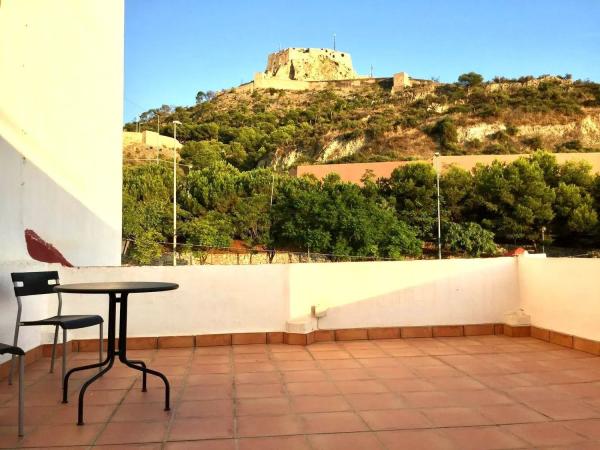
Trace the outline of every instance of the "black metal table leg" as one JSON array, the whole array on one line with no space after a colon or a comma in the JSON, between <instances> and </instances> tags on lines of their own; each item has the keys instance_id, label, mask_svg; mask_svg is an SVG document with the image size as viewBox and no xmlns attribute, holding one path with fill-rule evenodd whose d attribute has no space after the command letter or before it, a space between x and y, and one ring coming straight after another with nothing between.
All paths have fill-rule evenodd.
<instances>
[{"instance_id":1,"label":"black metal table leg","mask_svg":"<svg viewBox=\"0 0 600 450\"><path fill-rule=\"evenodd\" d=\"M111 369L117 356L122 363L131 368L143 372L142 392L147 392L147 374L154 375L162 379L165 385L165 411L170 410L170 385L168 380L165 375L157 371L147 368L145 361L133 360L128 360L126 355L127 347L127 293L109 293L109 302L108 339L107 355L106 360L100 363L77 367L70 370L66 375L63 381L63 403L68 403L68 381L71 374L77 371L98 367L106 366L99 372L89 379L83 384L79 393L78 406L78 425L83 425L84 401L85 392L90 385L100 377ZM119 326L119 335L118 350L115 350L116 336L116 304L120 303Z\"/></svg>"},{"instance_id":2,"label":"black metal table leg","mask_svg":"<svg viewBox=\"0 0 600 450\"><path fill-rule=\"evenodd\" d=\"M107 368L102 370L88 381L92 382L102 375L107 372L114 362L115 352L115 326L116 304L113 300L114 295L110 295L108 330L108 346L106 359L103 362L86 365L73 368L68 371L63 380L63 398L62 403L68 403L68 389L69 377L74 373L78 371L101 367L108 364ZM87 389L88 382L86 382L82 388L83 390Z\"/></svg>"},{"instance_id":3,"label":"black metal table leg","mask_svg":"<svg viewBox=\"0 0 600 450\"><path fill-rule=\"evenodd\" d=\"M87 389L92 383L112 368L115 358L115 341L116 305L117 299L116 294L109 294L109 309L108 332L108 340L107 357L106 361L107 365L104 369L86 381L80 389L78 403L78 425L83 425L84 396ZM63 395L64 395L63 400L66 403L65 399L67 390L65 388Z\"/></svg>"},{"instance_id":4,"label":"black metal table leg","mask_svg":"<svg viewBox=\"0 0 600 450\"><path fill-rule=\"evenodd\" d=\"M127 294L123 293L120 300L119 347L118 355L121 362L129 367L143 372L143 391L146 391L146 374L148 373L161 378L165 385L165 411L170 411L170 385L168 380L165 375L157 371L147 368L142 361L142 365L138 366L139 361L131 361L127 359L126 352L127 320Z\"/></svg>"},{"instance_id":5,"label":"black metal table leg","mask_svg":"<svg viewBox=\"0 0 600 450\"><path fill-rule=\"evenodd\" d=\"M147 378L146 373L147 372L143 371L142 380L142 392L147 392ZM143 369L147 369L147 367L144 361L140 360L128 360L128 362L137 365L141 366Z\"/></svg>"}]
</instances>

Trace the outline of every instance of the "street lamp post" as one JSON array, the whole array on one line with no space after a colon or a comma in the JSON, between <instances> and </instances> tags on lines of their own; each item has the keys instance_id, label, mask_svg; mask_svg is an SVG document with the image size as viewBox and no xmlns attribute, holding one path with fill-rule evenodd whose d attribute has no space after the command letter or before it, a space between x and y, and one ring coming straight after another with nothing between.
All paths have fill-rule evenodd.
<instances>
[{"instance_id":1,"label":"street lamp post","mask_svg":"<svg viewBox=\"0 0 600 450\"><path fill-rule=\"evenodd\" d=\"M542 253L546 254L545 253L545 235L546 227L544 226L543 225L541 229L542 237Z\"/></svg>"},{"instance_id":2,"label":"street lamp post","mask_svg":"<svg viewBox=\"0 0 600 450\"><path fill-rule=\"evenodd\" d=\"M176 188L176 178L177 170L176 172L177 162L177 154L176 141L173 147L173 266L177 265L176 247L177 243L177 233L176 210L177 201ZM177 141L177 125L183 124L179 121L173 121L174 129L174 140Z\"/></svg>"},{"instance_id":3,"label":"street lamp post","mask_svg":"<svg viewBox=\"0 0 600 450\"><path fill-rule=\"evenodd\" d=\"M436 175L437 197L437 220L438 242L438 259L442 260L442 254L441 231L441 222L440 199L440 169L441 171L440 162L440 153L436 152L434 156Z\"/></svg>"}]
</instances>

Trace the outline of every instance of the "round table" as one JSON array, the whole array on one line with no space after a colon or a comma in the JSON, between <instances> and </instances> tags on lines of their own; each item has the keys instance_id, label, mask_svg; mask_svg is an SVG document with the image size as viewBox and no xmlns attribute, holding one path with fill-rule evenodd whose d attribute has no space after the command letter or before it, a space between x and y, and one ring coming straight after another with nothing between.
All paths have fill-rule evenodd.
<instances>
[{"instance_id":1,"label":"round table","mask_svg":"<svg viewBox=\"0 0 600 450\"><path fill-rule=\"evenodd\" d=\"M79 393L78 416L78 425L83 425L83 402L85 393L89 385L111 369L117 355L122 363L131 368L142 371L143 375L142 391L146 393L146 375L149 373L162 379L165 385L165 411L170 410L170 385L165 375L157 371L147 368L143 361L127 360L127 303L129 294L167 291L177 289L178 285L174 283L156 282L98 282L96 283L82 283L58 285L54 287L54 292L80 294L108 294L109 300L108 338L107 358L102 362L73 368L67 372L63 381L63 403L67 403L68 383L70 375L78 371L94 368L103 367L99 372L84 383ZM118 302L120 306L119 313L119 334L118 349L115 349L116 315L116 306Z\"/></svg>"}]
</instances>

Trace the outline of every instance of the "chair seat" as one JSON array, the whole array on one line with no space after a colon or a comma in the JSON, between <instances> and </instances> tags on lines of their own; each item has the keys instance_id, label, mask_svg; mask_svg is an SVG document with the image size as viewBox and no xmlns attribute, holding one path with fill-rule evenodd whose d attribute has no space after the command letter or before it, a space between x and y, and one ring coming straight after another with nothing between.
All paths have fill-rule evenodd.
<instances>
[{"instance_id":1,"label":"chair seat","mask_svg":"<svg viewBox=\"0 0 600 450\"><path fill-rule=\"evenodd\" d=\"M0 343L0 355L3 354L23 355L25 354L23 350L19 347L9 345Z\"/></svg>"},{"instance_id":2,"label":"chair seat","mask_svg":"<svg viewBox=\"0 0 600 450\"><path fill-rule=\"evenodd\" d=\"M64 329L77 329L97 325L103 323L103 318L98 315L63 315L59 316L55 316L41 320L20 322L24 326L45 325L57 325Z\"/></svg>"}]
</instances>

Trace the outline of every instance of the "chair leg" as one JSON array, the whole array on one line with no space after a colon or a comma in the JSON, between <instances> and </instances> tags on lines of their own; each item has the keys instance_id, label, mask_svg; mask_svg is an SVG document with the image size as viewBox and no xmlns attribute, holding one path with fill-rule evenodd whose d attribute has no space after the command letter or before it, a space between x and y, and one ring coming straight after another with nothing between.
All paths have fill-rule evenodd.
<instances>
[{"instance_id":1,"label":"chair leg","mask_svg":"<svg viewBox=\"0 0 600 450\"><path fill-rule=\"evenodd\" d=\"M18 434L20 437L24 436L24 389L25 385L24 374L25 356L19 355L19 389L18 400L19 404L18 409Z\"/></svg>"},{"instance_id":2,"label":"chair leg","mask_svg":"<svg viewBox=\"0 0 600 450\"><path fill-rule=\"evenodd\" d=\"M103 323L100 323L99 326L99 362L102 363L103 359ZM102 369L103 368L99 368L100 372Z\"/></svg>"},{"instance_id":3,"label":"chair leg","mask_svg":"<svg viewBox=\"0 0 600 450\"><path fill-rule=\"evenodd\" d=\"M67 361L67 330L63 328L63 340L62 342L63 346L62 365L62 369L61 384L64 379L66 373Z\"/></svg>"},{"instance_id":4,"label":"chair leg","mask_svg":"<svg viewBox=\"0 0 600 450\"><path fill-rule=\"evenodd\" d=\"M17 317L17 320L15 325L15 329L13 342L13 346L17 346L18 344L18 340L20 325L20 317ZM12 355L10 367L9 371L8 382L9 385L12 385L13 376L15 363L15 355Z\"/></svg>"},{"instance_id":5,"label":"chair leg","mask_svg":"<svg viewBox=\"0 0 600 450\"><path fill-rule=\"evenodd\" d=\"M55 328L53 344L52 350L51 361L50 369L50 373L54 373L54 365L56 354L56 350L58 338L58 334L59 326L57 325L56 324Z\"/></svg>"}]
</instances>

